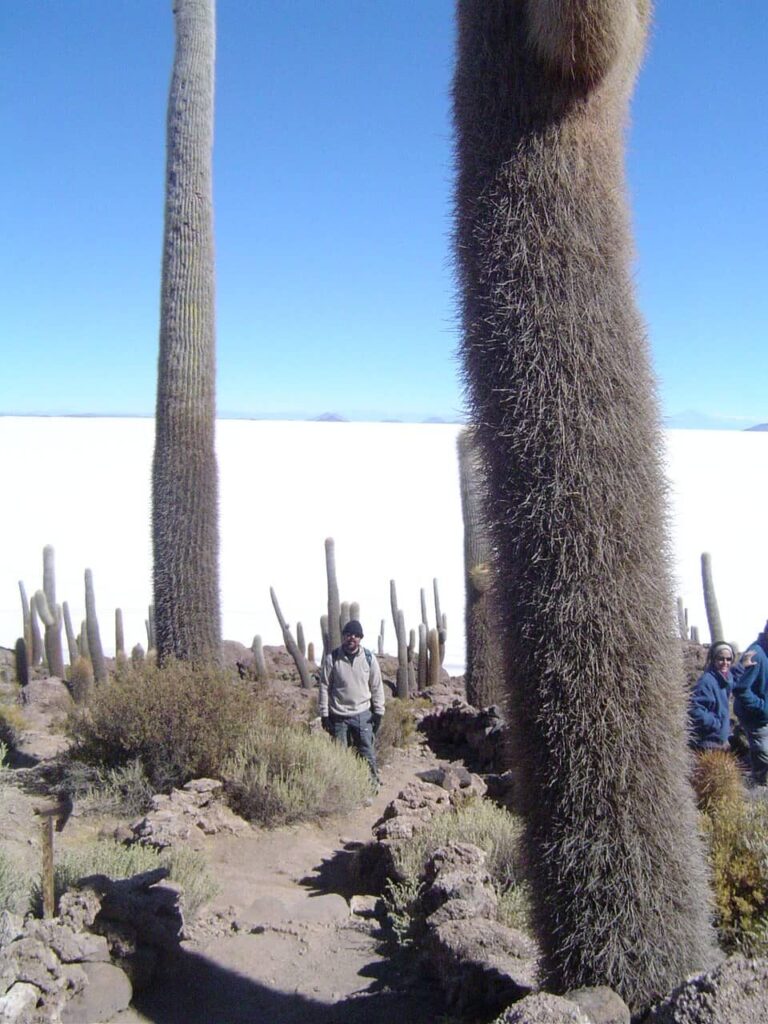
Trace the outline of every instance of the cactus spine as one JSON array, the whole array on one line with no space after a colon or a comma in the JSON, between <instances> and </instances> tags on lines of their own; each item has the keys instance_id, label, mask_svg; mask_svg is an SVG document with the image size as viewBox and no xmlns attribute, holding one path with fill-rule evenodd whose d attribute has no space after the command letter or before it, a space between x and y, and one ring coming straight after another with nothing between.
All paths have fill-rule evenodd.
<instances>
[{"instance_id":1,"label":"cactus spine","mask_svg":"<svg viewBox=\"0 0 768 1024\"><path fill-rule=\"evenodd\" d=\"M174 0L175 49L168 103L166 160L166 184L155 438L152 485L153 582L158 662L170 657L195 662L219 662L221 655L219 588L218 486L215 447L215 283L212 186L213 104L215 48L214 0Z\"/></svg>"},{"instance_id":2,"label":"cactus spine","mask_svg":"<svg viewBox=\"0 0 768 1024\"><path fill-rule=\"evenodd\" d=\"M685 722L686 698L673 621L658 412L644 329L634 301L629 261L631 243L624 197L622 129L649 19L649 0L459 0L458 60L454 80L457 167L455 248L462 302L464 373L470 412L485 469L498 615L526 823L525 840L543 981L557 992L588 985L611 985L635 1011L716 960L705 859L688 777ZM663 664L664 672L648 672L648 664Z\"/></svg>"},{"instance_id":3,"label":"cactus spine","mask_svg":"<svg viewBox=\"0 0 768 1024\"><path fill-rule=\"evenodd\" d=\"M99 625L97 615L92 570L85 569L85 584L86 629L88 654L93 667L95 682L100 683L107 680L107 669L100 637Z\"/></svg>"},{"instance_id":4,"label":"cactus spine","mask_svg":"<svg viewBox=\"0 0 768 1024\"><path fill-rule=\"evenodd\" d=\"M340 614L341 614L338 583L336 573L335 546L333 538L328 537L325 541L325 549L327 584L328 628L328 652L332 651L341 644Z\"/></svg>"},{"instance_id":5,"label":"cactus spine","mask_svg":"<svg viewBox=\"0 0 768 1024\"><path fill-rule=\"evenodd\" d=\"M705 551L701 556L701 570L704 601L710 635L711 644L725 639L713 580L711 554Z\"/></svg>"}]
</instances>

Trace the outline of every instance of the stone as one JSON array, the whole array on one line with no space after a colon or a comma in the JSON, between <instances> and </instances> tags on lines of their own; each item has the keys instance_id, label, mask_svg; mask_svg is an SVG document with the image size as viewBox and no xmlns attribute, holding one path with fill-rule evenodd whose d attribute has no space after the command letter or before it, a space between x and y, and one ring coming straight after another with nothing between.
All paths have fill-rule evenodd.
<instances>
[{"instance_id":1,"label":"stone","mask_svg":"<svg viewBox=\"0 0 768 1024\"><path fill-rule=\"evenodd\" d=\"M15 1022L29 1019L36 1007L41 995L40 990L33 985L25 982L17 982L11 986L5 994L0 997L0 1022Z\"/></svg>"},{"instance_id":2,"label":"stone","mask_svg":"<svg viewBox=\"0 0 768 1024\"><path fill-rule=\"evenodd\" d=\"M653 1008L643 1020L643 1024L765 1024L768 1019L768 958L748 959L740 955L733 955L712 971L691 977Z\"/></svg>"},{"instance_id":3,"label":"stone","mask_svg":"<svg viewBox=\"0 0 768 1024\"><path fill-rule=\"evenodd\" d=\"M106 939L101 936L87 932L77 931L55 919L32 921L26 932L52 949L63 963L71 963L87 961L108 961L110 957Z\"/></svg>"},{"instance_id":4,"label":"stone","mask_svg":"<svg viewBox=\"0 0 768 1024\"><path fill-rule=\"evenodd\" d=\"M90 963L83 966L88 983L83 990L67 1003L61 1013L61 1024L83 1024L87 1022L107 1021L128 1007L132 997L132 987L125 973L116 966L106 963Z\"/></svg>"},{"instance_id":5,"label":"stone","mask_svg":"<svg viewBox=\"0 0 768 1024\"><path fill-rule=\"evenodd\" d=\"M353 895L350 900L350 913L353 915L366 918L372 918L377 916L380 901L378 897L370 895Z\"/></svg>"},{"instance_id":6,"label":"stone","mask_svg":"<svg viewBox=\"0 0 768 1024\"><path fill-rule=\"evenodd\" d=\"M5 909L0 916L0 949L21 936L23 932L23 927L24 923L21 915L15 914Z\"/></svg>"},{"instance_id":7,"label":"stone","mask_svg":"<svg viewBox=\"0 0 768 1024\"><path fill-rule=\"evenodd\" d=\"M580 988L566 992L564 998L578 1005L587 1015L593 1024L631 1024L631 1011L621 997L612 989L607 986L593 986Z\"/></svg>"},{"instance_id":8,"label":"stone","mask_svg":"<svg viewBox=\"0 0 768 1024\"><path fill-rule=\"evenodd\" d=\"M509 1007L495 1020L492 1024L593 1024L589 1016L576 1004L567 999L550 993L541 992L529 995Z\"/></svg>"}]
</instances>

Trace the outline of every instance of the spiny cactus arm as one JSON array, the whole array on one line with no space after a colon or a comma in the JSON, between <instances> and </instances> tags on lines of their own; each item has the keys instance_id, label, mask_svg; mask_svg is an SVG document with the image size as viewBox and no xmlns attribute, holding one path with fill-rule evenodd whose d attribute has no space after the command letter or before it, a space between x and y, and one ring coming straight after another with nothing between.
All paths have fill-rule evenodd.
<instances>
[{"instance_id":1,"label":"spiny cactus arm","mask_svg":"<svg viewBox=\"0 0 768 1024\"><path fill-rule=\"evenodd\" d=\"M713 579L711 554L705 551L701 556L701 570L704 601L710 635L711 644L725 639Z\"/></svg>"},{"instance_id":2,"label":"spiny cactus arm","mask_svg":"<svg viewBox=\"0 0 768 1024\"><path fill-rule=\"evenodd\" d=\"M397 638L398 624L398 606L396 585L395 580L390 580L390 602L392 615L396 638Z\"/></svg>"},{"instance_id":3,"label":"spiny cactus arm","mask_svg":"<svg viewBox=\"0 0 768 1024\"><path fill-rule=\"evenodd\" d=\"M304 630L302 623L297 620L296 629L296 642L299 650L303 657L306 657L306 644Z\"/></svg>"},{"instance_id":4,"label":"spiny cactus arm","mask_svg":"<svg viewBox=\"0 0 768 1024\"><path fill-rule=\"evenodd\" d=\"M270 586L270 595L275 612L281 627L284 643L288 652L293 659L300 676L301 685L303 689L310 689L312 684L305 657L300 650L290 630L282 612L274 589Z\"/></svg>"},{"instance_id":5,"label":"spiny cactus arm","mask_svg":"<svg viewBox=\"0 0 768 1024\"><path fill-rule=\"evenodd\" d=\"M355 620L360 621L360 602L354 601L349 603L349 620Z\"/></svg>"},{"instance_id":6,"label":"spiny cactus arm","mask_svg":"<svg viewBox=\"0 0 768 1024\"><path fill-rule=\"evenodd\" d=\"M44 591L38 589L33 596L33 598L38 615L44 626L53 626L55 623L55 617L49 607Z\"/></svg>"},{"instance_id":7,"label":"spiny cactus arm","mask_svg":"<svg viewBox=\"0 0 768 1024\"><path fill-rule=\"evenodd\" d=\"M95 595L93 581L93 575L91 569L86 569L84 574L85 584L86 627L87 635L88 651L93 668L95 681L99 683L106 681L108 676L106 663L100 638L100 632L96 609Z\"/></svg>"},{"instance_id":8,"label":"spiny cactus arm","mask_svg":"<svg viewBox=\"0 0 768 1024\"><path fill-rule=\"evenodd\" d=\"M437 578L433 578L433 588L435 612L435 619L436 627L439 631L443 619L440 602L438 583Z\"/></svg>"},{"instance_id":9,"label":"spiny cactus arm","mask_svg":"<svg viewBox=\"0 0 768 1024\"><path fill-rule=\"evenodd\" d=\"M427 609L426 595L424 587L420 589L421 622L425 627L429 628Z\"/></svg>"},{"instance_id":10,"label":"spiny cactus arm","mask_svg":"<svg viewBox=\"0 0 768 1024\"><path fill-rule=\"evenodd\" d=\"M43 644L39 617L34 599L33 597L29 604L30 632L32 644L32 649L30 665L34 666L41 665L43 658Z\"/></svg>"},{"instance_id":11,"label":"spiny cactus arm","mask_svg":"<svg viewBox=\"0 0 768 1024\"><path fill-rule=\"evenodd\" d=\"M383 656L384 652L385 619L381 619L380 628L377 640L378 642L378 652L379 656Z\"/></svg>"},{"instance_id":12,"label":"spiny cactus arm","mask_svg":"<svg viewBox=\"0 0 768 1024\"><path fill-rule=\"evenodd\" d=\"M23 623L23 637L25 641L27 656L31 664L32 650L32 641L30 615L30 604L23 581L18 581L22 609Z\"/></svg>"}]
</instances>

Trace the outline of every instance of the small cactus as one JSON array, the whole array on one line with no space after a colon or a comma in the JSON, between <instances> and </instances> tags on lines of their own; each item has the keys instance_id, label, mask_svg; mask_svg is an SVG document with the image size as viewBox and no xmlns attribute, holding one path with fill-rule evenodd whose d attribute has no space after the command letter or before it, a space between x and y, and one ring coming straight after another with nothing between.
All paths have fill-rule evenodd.
<instances>
[{"instance_id":1,"label":"small cactus","mask_svg":"<svg viewBox=\"0 0 768 1024\"><path fill-rule=\"evenodd\" d=\"M61 634L61 614L56 601L55 572L55 555L53 546L46 545L43 550L43 589L50 613L52 621L45 621L45 647L49 670L51 674L59 678L64 679L64 664Z\"/></svg>"},{"instance_id":2,"label":"small cactus","mask_svg":"<svg viewBox=\"0 0 768 1024\"><path fill-rule=\"evenodd\" d=\"M29 681L29 666L25 639L21 637L16 640L14 652L15 656L15 667L17 680L22 687L26 686Z\"/></svg>"},{"instance_id":3,"label":"small cactus","mask_svg":"<svg viewBox=\"0 0 768 1024\"><path fill-rule=\"evenodd\" d=\"M73 699L78 704L86 704L94 684L94 673L92 665L89 659L79 656L70 667L70 673L69 684Z\"/></svg>"},{"instance_id":4,"label":"small cactus","mask_svg":"<svg viewBox=\"0 0 768 1024\"><path fill-rule=\"evenodd\" d=\"M119 608L115 608L115 644L116 660L121 661L125 661L125 651L124 632L122 610Z\"/></svg>"},{"instance_id":5,"label":"small cactus","mask_svg":"<svg viewBox=\"0 0 768 1024\"><path fill-rule=\"evenodd\" d=\"M253 664L258 682L264 682L268 681L269 675L263 649L262 639L260 635L255 635L252 642L251 649L253 657Z\"/></svg>"},{"instance_id":6,"label":"small cactus","mask_svg":"<svg viewBox=\"0 0 768 1024\"><path fill-rule=\"evenodd\" d=\"M302 689L310 689L312 685L305 658L300 651L280 608L274 588L270 587L270 595L275 612L281 627L284 643L288 652L292 657L299 673Z\"/></svg>"}]
</instances>

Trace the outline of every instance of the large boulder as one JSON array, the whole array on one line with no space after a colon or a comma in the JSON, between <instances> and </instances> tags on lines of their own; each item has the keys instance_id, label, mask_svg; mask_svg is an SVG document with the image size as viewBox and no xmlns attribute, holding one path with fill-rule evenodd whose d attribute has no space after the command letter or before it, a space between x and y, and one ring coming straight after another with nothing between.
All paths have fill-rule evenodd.
<instances>
[{"instance_id":1,"label":"large boulder","mask_svg":"<svg viewBox=\"0 0 768 1024\"><path fill-rule=\"evenodd\" d=\"M694 976L683 983L646 1015L643 1024L766 1024L768 1020L768 958L748 959L735 954L712 971Z\"/></svg>"}]
</instances>

